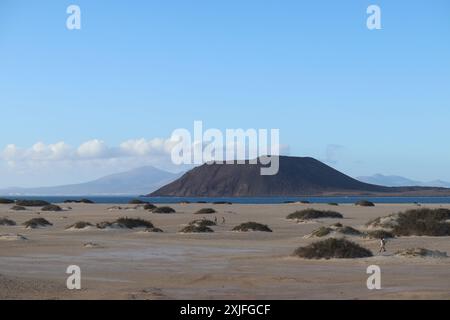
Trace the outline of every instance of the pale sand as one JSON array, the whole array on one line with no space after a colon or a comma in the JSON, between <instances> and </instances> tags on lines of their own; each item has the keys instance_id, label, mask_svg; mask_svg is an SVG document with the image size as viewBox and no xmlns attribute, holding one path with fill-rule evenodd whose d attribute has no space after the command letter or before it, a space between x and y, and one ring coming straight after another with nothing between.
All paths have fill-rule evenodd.
<instances>
[{"instance_id":1,"label":"pale sand","mask_svg":"<svg viewBox=\"0 0 450 320\"><path fill-rule=\"evenodd\" d=\"M0 299L405 299L450 299L450 259L394 257L394 251L414 247L423 247L450 253L450 237L405 237L388 241L386 254L365 259L335 260L305 260L289 256L296 248L317 240L303 237L320 226L337 222L354 227L361 227L364 223L373 218L416 207L412 205L378 205L374 208L357 207L350 205L339 206L294 204L272 205L232 205L186 204L170 205L177 210L178 214L153 214L140 209L133 211L108 211L109 205L71 204L73 211L37 213L37 208L21 212L9 212L10 205L0 205L0 217L8 217L17 222L17 226L0 226L0 234L21 234L29 240L23 241L0 241ZM138 217L150 220L165 233L143 232L139 230L100 230L93 228L74 231L64 229L77 221L99 222L113 220L121 216ZM299 224L285 219L286 215L296 210L308 207L340 211L346 219L326 219L316 223ZM204 216L211 219L217 216L219 223L213 234L178 234L179 230L186 224ZM68 265L79 265L82 271L82 291L69 291L65 286L67 276L65 272ZM382 290L368 290L366 286L366 267L373 264L380 265L382 272ZM236 224L253 220L270 226L274 233L251 232L239 233L230 231ZM45 228L29 230L19 224L33 217L44 217L55 225ZM355 237L349 237L376 253L379 241ZM205 215L194 215L195 210L213 206L219 214ZM223 215L227 223L221 225Z\"/></svg>"}]
</instances>

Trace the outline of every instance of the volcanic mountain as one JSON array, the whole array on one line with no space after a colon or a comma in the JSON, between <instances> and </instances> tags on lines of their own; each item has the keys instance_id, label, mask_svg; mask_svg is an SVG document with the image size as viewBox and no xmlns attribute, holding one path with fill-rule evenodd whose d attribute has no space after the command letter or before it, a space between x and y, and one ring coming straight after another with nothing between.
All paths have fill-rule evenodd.
<instances>
[{"instance_id":1,"label":"volcanic mountain","mask_svg":"<svg viewBox=\"0 0 450 320\"><path fill-rule=\"evenodd\" d=\"M180 178L153 192L148 196L205 197L262 197L266 196L341 195L409 195L413 196L424 195L450 195L450 189L442 188L410 187L388 187L364 183L348 176L313 158L307 157L296 157L280 156L279 172L272 176L264 176L260 174L261 164L205 164L195 168L186 173Z\"/></svg>"}]
</instances>

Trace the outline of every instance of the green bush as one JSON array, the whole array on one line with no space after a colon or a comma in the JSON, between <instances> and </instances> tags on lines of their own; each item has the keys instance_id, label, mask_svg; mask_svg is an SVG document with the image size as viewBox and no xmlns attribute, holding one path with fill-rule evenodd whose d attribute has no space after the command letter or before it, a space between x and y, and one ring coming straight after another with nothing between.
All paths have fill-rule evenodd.
<instances>
[{"instance_id":1,"label":"green bush","mask_svg":"<svg viewBox=\"0 0 450 320\"><path fill-rule=\"evenodd\" d=\"M312 232L311 235L311 236L318 237L323 237L329 234L334 230L330 228L322 226L318 229Z\"/></svg>"},{"instance_id":2,"label":"green bush","mask_svg":"<svg viewBox=\"0 0 450 320\"><path fill-rule=\"evenodd\" d=\"M94 226L91 223L82 221L79 221L74 224L67 227L66 229L72 229L70 228L79 229L83 229L90 226Z\"/></svg>"},{"instance_id":3,"label":"green bush","mask_svg":"<svg viewBox=\"0 0 450 320\"><path fill-rule=\"evenodd\" d=\"M149 221L145 220L137 218L138 219L123 217L116 220L116 223L130 229L143 227L148 228L152 228L155 226Z\"/></svg>"},{"instance_id":4,"label":"green bush","mask_svg":"<svg viewBox=\"0 0 450 320\"><path fill-rule=\"evenodd\" d=\"M201 225L188 225L180 230L179 232L182 233L207 233L214 232L212 229L207 226Z\"/></svg>"},{"instance_id":5,"label":"green bush","mask_svg":"<svg viewBox=\"0 0 450 320\"><path fill-rule=\"evenodd\" d=\"M17 200L16 203L16 205L26 207L41 207L45 206L50 205L50 203L46 201L40 200Z\"/></svg>"},{"instance_id":6,"label":"green bush","mask_svg":"<svg viewBox=\"0 0 450 320\"><path fill-rule=\"evenodd\" d=\"M233 228L232 231L244 231L242 232L253 231L272 232L272 230L266 225L254 222L246 222L248 223L243 223Z\"/></svg>"},{"instance_id":7,"label":"green bush","mask_svg":"<svg viewBox=\"0 0 450 320\"><path fill-rule=\"evenodd\" d=\"M420 209L409 210L398 214L397 222L393 229L393 233L398 236L409 236L413 235L420 236L450 236L450 223L444 221L450 219L450 210L446 209L428 209L424 208Z\"/></svg>"},{"instance_id":8,"label":"green bush","mask_svg":"<svg viewBox=\"0 0 450 320\"><path fill-rule=\"evenodd\" d=\"M366 200L360 200L355 203L355 205L359 206L370 207L374 207L375 205L374 203Z\"/></svg>"},{"instance_id":9,"label":"green bush","mask_svg":"<svg viewBox=\"0 0 450 320\"><path fill-rule=\"evenodd\" d=\"M194 213L197 214L210 214L217 213L215 212L217 211L212 208L205 208L201 209Z\"/></svg>"},{"instance_id":10,"label":"green bush","mask_svg":"<svg viewBox=\"0 0 450 320\"><path fill-rule=\"evenodd\" d=\"M152 212L154 213L167 214L174 213L176 212L173 208L166 206L162 206L164 207L159 207L155 208Z\"/></svg>"},{"instance_id":11,"label":"green bush","mask_svg":"<svg viewBox=\"0 0 450 320\"><path fill-rule=\"evenodd\" d=\"M41 208L42 211L48 211L57 212L62 211L62 208L57 205L49 204L51 205L47 205Z\"/></svg>"},{"instance_id":12,"label":"green bush","mask_svg":"<svg viewBox=\"0 0 450 320\"><path fill-rule=\"evenodd\" d=\"M16 224L16 222L7 218L0 218L0 225L7 226L15 226Z\"/></svg>"},{"instance_id":13,"label":"green bush","mask_svg":"<svg viewBox=\"0 0 450 320\"><path fill-rule=\"evenodd\" d=\"M32 228L32 229L40 227L52 226L53 224L43 218L33 218L23 223L23 225L27 228Z\"/></svg>"},{"instance_id":14,"label":"green bush","mask_svg":"<svg viewBox=\"0 0 450 320\"><path fill-rule=\"evenodd\" d=\"M14 203L14 201L10 199L0 198L0 204L10 204Z\"/></svg>"},{"instance_id":15,"label":"green bush","mask_svg":"<svg viewBox=\"0 0 450 320\"><path fill-rule=\"evenodd\" d=\"M371 251L353 242L349 241L345 239L340 239L330 238L328 239L313 243L305 247L300 247L294 251L293 255L304 258L309 259L327 259L336 258L340 259L355 258L361 258L374 256Z\"/></svg>"},{"instance_id":16,"label":"green bush","mask_svg":"<svg viewBox=\"0 0 450 320\"><path fill-rule=\"evenodd\" d=\"M330 218L343 218L343 215L337 212L333 211L324 211L312 209L305 209L307 210L297 211L288 215L286 219L295 219L306 220L311 219Z\"/></svg>"}]
</instances>

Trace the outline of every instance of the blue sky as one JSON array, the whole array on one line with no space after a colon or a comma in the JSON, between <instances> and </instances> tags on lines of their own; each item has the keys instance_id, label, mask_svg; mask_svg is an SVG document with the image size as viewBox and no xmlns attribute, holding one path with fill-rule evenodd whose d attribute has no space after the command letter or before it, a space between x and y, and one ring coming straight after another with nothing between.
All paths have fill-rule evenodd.
<instances>
[{"instance_id":1,"label":"blue sky","mask_svg":"<svg viewBox=\"0 0 450 320\"><path fill-rule=\"evenodd\" d=\"M253 1L105 1L45 1L2 0L0 4L0 107L2 118L0 129L0 151L12 144L25 153L18 163L0 157L0 187L15 185L49 185L57 183L76 182L143 164L159 164L149 155L128 162L102 158L92 162L37 163L26 151L40 141L46 147L61 142L76 148L88 141L101 141L109 147L118 146L126 140L168 138L175 128L192 128L194 120L202 120L207 128L279 128L282 142L289 146L291 155L316 157L353 176L381 173L401 175L420 180L450 179L450 149L448 127L450 116L450 2L444 0L422 1ZM66 29L66 8L71 4L80 5L82 29L73 32ZM382 30L368 30L366 9L371 4L380 5L382 12Z\"/></svg>"}]
</instances>

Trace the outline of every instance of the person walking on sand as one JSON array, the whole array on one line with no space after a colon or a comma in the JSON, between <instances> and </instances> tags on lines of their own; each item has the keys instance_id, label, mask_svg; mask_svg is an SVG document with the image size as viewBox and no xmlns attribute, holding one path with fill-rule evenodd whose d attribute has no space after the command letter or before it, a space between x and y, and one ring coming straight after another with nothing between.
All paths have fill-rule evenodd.
<instances>
[{"instance_id":1,"label":"person walking on sand","mask_svg":"<svg viewBox=\"0 0 450 320\"><path fill-rule=\"evenodd\" d=\"M222 224L225 224L225 219L226 218L222 217Z\"/></svg>"},{"instance_id":2,"label":"person walking on sand","mask_svg":"<svg viewBox=\"0 0 450 320\"><path fill-rule=\"evenodd\" d=\"M215 216L214 219L215 224L217 224L217 216Z\"/></svg>"},{"instance_id":3,"label":"person walking on sand","mask_svg":"<svg viewBox=\"0 0 450 320\"><path fill-rule=\"evenodd\" d=\"M386 247L385 249L386 241L383 237L380 240L380 246L379 253L384 252L386 252Z\"/></svg>"}]
</instances>

